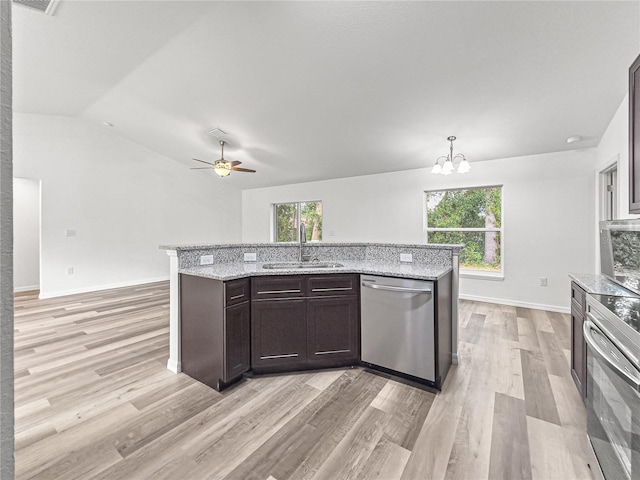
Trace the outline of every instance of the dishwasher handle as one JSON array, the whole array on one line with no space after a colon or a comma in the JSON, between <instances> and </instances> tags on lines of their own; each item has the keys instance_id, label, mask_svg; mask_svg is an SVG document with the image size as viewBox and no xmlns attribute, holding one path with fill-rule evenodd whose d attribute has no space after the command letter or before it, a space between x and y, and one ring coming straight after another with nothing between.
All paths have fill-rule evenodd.
<instances>
[{"instance_id":1,"label":"dishwasher handle","mask_svg":"<svg viewBox=\"0 0 640 480\"><path fill-rule=\"evenodd\" d=\"M372 283L362 281L362 286L368 288L390 291L405 293L428 294L432 294L432 290L429 288L410 288L402 287Z\"/></svg>"}]
</instances>

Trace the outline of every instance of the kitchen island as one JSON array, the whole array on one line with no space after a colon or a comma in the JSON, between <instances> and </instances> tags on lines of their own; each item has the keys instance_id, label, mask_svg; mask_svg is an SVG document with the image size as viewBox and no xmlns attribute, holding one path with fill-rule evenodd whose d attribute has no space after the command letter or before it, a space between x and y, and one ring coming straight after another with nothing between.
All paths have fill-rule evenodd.
<instances>
[{"instance_id":1,"label":"kitchen island","mask_svg":"<svg viewBox=\"0 0 640 480\"><path fill-rule=\"evenodd\" d=\"M364 274L438 282L446 277L448 297L445 311L451 328L451 361L457 364L458 262L461 245L414 245L362 243L326 244L308 244L303 247L306 256L312 260L303 264L293 265L301 255L300 246L296 244L176 245L161 246L170 257L170 354L168 368L176 373L182 371L182 333L181 316L193 317L181 303L181 279L191 282L188 291L195 291L193 284L203 285L204 278L210 280L207 292L220 288L224 296L227 286L237 289L236 300L251 300L248 289L260 279L272 277L275 281L306 282L314 278L320 281L359 278L359 274ZM205 308L209 310L217 308L231 314L229 300L218 295L220 305L210 304ZM299 283L297 288L290 287L288 291L306 292L306 283ZM246 358L246 353L231 346L231 351L237 352L236 358ZM277 269L263 268L275 262L286 264ZM238 319L242 318L240 305L236 305L233 313ZM200 297L212 298L216 295L200 293L198 297L192 297L189 303ZM320 264L329 262L341 264L328 268L320 268ZM346 287L330 288L331 291L342 290L344 295L350 290ZM243 327L236 329L236 335L248 335ZM346 348L346 358L352 359L354 352ZM311 298L304 297L305 302L314 302ZM351 298L350 302L359 301L358 298ZM277 361L267 369L277 366ZM348 296L342 296L343 304ZM267 304L263 303L258 306L262 308ZM201 313L205 307L199 306Z\"/></svg>"}]
</instances>

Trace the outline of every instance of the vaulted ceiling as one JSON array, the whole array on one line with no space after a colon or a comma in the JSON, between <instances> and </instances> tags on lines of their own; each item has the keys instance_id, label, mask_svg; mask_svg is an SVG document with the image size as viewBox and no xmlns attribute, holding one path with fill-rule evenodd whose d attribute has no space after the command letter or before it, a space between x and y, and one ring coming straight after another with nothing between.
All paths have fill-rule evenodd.
<instances>
[{"instance_id":1,"label":"vaulted ceiling","mask_svg":"<svg viewBox=\"0 0 640 480\"><path fill-rule=\"evenodd\" d=\"M468 2L436 1L346 2L82 1L61 0L53 17L14 5L14 107L17 112L74 116L104 129L103 122L112 122L114 132L184 164L185 168L196 166L191 157L212 161L219 157L218 141L206 131L217 125L228 132L225 156L259 172L255 174L236 174L221 180L208 171L189 172L248 188L377 173L431 166L436 157L448 152L448 135L457 135L456 150L464 153L472 162L596 146L627 91L627 69L640 51L640 2ZM566 137L580 135L583 141L567 146Z\"/></svg>"}]
</instances>

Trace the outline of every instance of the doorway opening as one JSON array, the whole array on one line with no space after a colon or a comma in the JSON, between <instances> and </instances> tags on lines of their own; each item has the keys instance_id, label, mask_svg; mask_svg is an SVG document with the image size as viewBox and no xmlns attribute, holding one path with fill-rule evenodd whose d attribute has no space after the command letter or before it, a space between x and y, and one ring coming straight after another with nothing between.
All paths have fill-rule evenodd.
<instances>
[{"instance_id":1,"label":"doorway opening","mask_svg":"<svg viewBox=\"0 0 640 480\"><path fill-rule=\"evenodd\" d=\"M41 208L40 193L40 180L20 178L13 178L13 195L14 207L13 222L14 244L13 262L14 266L14 292L34 291L40 289L40 212Z\"/></svg>"},{"instance_id":2,"label":"doorway opening","mask_svg":"<svg viewBox=\"0 0 640 480\"><path fill-rule=\"evenodd\" d=\"M600 220L603 221L614 220L618 218L618 177L617 162L600 172L600 196L599 200L600 206Z\"/></svg>"}]
</instances>

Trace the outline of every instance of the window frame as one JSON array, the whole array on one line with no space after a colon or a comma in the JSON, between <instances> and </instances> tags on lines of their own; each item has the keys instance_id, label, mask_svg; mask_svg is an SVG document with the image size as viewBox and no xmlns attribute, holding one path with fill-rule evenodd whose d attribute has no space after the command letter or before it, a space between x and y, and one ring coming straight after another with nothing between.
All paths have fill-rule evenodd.
<instances>
[{"instance_id":1,"label":"window frame","mask_svg":"<svg viewBox=\"0 0 640 480\"><path fill-rule=\"evenodd\" d=\"M424 190L423 195L423 206L424 210L423 219L423 233L426 244L430 244L429 237L429 232L497 232L500 236L500 271L489 271L477 269L464 268L460 267L460 277L490 280L495 280L500 281L504 280L505 262L504 215L504 185L498 184L496 185L487 185ZM438 192L489 189L495 189L500 188L500 227L492 228L470 228L466 227L452 228L428 227L428 207L427 202L429 193Z\"/></svg>"},{"instance_id":2,"label":"window frame","mask_svg":"<svg viewBox=\"0 0 640 480\"><path fill-rule=\"evenodd\" d=\"M297 221L299 227L301 220L301 204L313 203L322 204L322 200L306 200L302 201L280 202L271 204L271 229L272 233L271 238L271 242L277 244L298 244L301 239L287 242L279 242L277 239L278 232L277 227L278 223L277 220L277 207L281 205L296 205ZM322 243L322 240L309 240L308 243ZM295 234L299 236L299 229ZM322 219L324 216L324 210L323 212Z\"/></svg>"}]
</instances>

